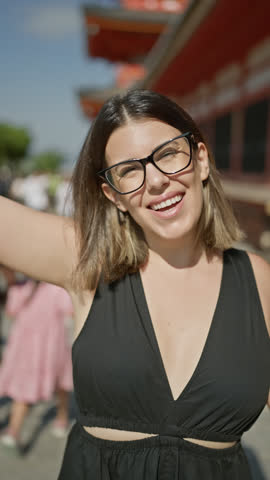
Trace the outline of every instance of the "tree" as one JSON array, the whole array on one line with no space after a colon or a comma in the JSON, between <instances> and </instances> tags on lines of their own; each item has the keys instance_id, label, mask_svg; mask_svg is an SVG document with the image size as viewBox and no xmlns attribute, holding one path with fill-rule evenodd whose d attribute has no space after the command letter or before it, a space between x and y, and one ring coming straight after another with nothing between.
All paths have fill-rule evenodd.
<instances>
[{"instance_id":1,"label":"tree","mask_svg":"<svg viewBox=\"0 0 270 480\"><path fill-rule=\"evenodd\" d=\"M0 123L0 165L8 165L12 170L16 169L22 160L27 154L31 143L31 136L29 132L26 128L13 126L6 123Z\"/></svg>"},{"instance_id":2,"label":"tree","mask_svg":"<svg viewBox=\"0 0 270 480\"><path fill-rule=\"evenodd\" d=\"M62 153L55 151L46 151L31 157L30 162L31 162L33 171L35 171L45 173L54 173L58 172L62 165L64 161L64 157Z\"/></svg>"}]
</instances>

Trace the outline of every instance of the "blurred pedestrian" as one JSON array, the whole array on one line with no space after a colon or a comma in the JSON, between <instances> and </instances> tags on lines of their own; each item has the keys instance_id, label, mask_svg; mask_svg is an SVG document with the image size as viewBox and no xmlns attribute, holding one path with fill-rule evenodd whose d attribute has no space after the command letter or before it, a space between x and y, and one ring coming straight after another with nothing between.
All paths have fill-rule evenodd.
<instances>
[{"instance_id":1,"label":"blurred pedestrian","mask_svg":"<svg viewBox=\"0 0 270 480\"><path fill-rule=\"evenodd\" d=\"M0 363L2 358L2 349L4 344L4 340L3 323L5 307L6 303L8 290L10 286L17 283L18 279L18 275L12 270L8 268L3 265L0 265Z\"/></svg>"},{"instance_id":2,"label":"blurred pedestrian","mask_svg":"<svg viewBox=\"0 0 270 480\"><path fill-rule=\"evenodd\" d=\"M17 186L17 190L20 196L21 201L26 205L34 209L42 211L46 211L49 206L49 198L48 194L49 182L49 178L48 174L34 172L20 180L20 184L19 189ZM16 193L15 186L10 191L15 195ZM14 180L14 182L18 182L18 180Z\"/></svg>"},{"instance_id":3,"label":"blurred pedestrian","mask_svg":"<svg viewBox=\"0 0 270 480\"><path fill-rule=\"evenodd\" d=\"M6 307L6 314L15 319L3 356L3 361L0 367L0 396L6 396L13 399L9 423L5 432L0 438L2 443L8 446L16 446L20 439L21 428L30 406L38 402L50 400L53 394L57 393L58 403L57 414L52 431L57 435L66 432L68 425L69 395L73 387L72 381L71 348L67 336L65 321L72 313L72 306L69 296L65 290L57 286L46 283L29 280L25 284L18 286L13 286L9 289Z\"/></svg>"}]
</instances>

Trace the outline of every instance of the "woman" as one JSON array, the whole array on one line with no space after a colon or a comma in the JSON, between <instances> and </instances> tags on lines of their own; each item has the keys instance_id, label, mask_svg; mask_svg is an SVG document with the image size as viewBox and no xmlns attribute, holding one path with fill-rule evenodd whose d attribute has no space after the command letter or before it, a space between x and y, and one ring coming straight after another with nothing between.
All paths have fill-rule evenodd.
<instances>
[{"instance_id":1,"label":"woman","mask_svg":"<svg viewBox=\"0 0 270 480\"><path fill-rule=\"evenodd\" d=\"M9 287L6 309L7 315L14 318L15 323L8 338L0 368L0 396L9 396L12 400L11 414L5 433L0 436L0 443L6 446L14 448L19 446L22 427L30 406L38 402L50 400L56 391L58 403L57 413L52 432L58 436L66 434L68 423L68 416L69 394L73 390L71 356L71 349L67 337L65 323L68 316L72 316L72 307L69 295L65 290L54 285L42 282L35 282L29 279L23 284Z\"/></svg>"},{"instance_id":2,"label":"woman","mask_svg":"<svg viewBox=\"0 0 270 480\"><path fill-rule=\"evenodd\" d=\"M2 199L7 220L5 232L1 242L0 261L33 276L65 287L74 299L77 337L73 347L74 384L79 410L78 420L70 433L59 480L104 479L167 479L248 480L251 476L240 442L241 434L252 425L266 404L269 392L270 341L269 265L258 256L232 249L232 244L242 236L223 193L214 164L202 135L188 114L168 99L153 92L134 90L123 96L115 96L103 106L87 137L73 176L74 221L35 212Z\"/></svg>"}]
</instances>

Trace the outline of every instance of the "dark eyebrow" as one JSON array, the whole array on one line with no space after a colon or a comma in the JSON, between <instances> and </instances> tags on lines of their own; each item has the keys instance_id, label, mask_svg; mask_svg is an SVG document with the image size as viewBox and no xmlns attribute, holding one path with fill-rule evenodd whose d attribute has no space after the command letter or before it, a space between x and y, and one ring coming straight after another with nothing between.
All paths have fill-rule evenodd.
<instances>
[{"instance_id":1,"label":"dark eyebrow","mask_svg":"<svg viewBox=\"0 0 270 480\"><path fill-rule=\"evenodd\" d=\"M195 145L195 141L191 132L186 132L169 139L163 142L153 149L151 153L145 157L139 158L131 158L123 160L102 170L97 173L101 174L105 172L103 171L109 170L114 167L122 164L126 162L141 161L147 159L151 156L158 150L164 146L165 146L170 142L174 141L178 138L185 137L189 137L193 143ZM191 144L190 142L190 146L192 147Z\"/></svg>"},{"instance_id":2,"label":"dark eyebrow","mask_svg":"<svg viewBox=\"0 0 270 480\"><path fill-rule=\"evenodd\" d=\"M150 156L151 155L160 148L173 140L177 139L177 137L173 138L167 140L163 142L157 146L152 150L150 154L144 157L138 158L129 158L117 163L116 165L120 164L124 162L136 161L141 160Z\"/></svg>"}]
</instances>

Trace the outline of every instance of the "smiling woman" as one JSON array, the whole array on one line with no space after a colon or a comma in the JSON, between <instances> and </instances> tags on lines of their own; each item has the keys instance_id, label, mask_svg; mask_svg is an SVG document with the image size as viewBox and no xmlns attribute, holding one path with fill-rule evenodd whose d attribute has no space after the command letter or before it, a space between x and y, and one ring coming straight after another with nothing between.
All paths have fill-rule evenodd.
<instances>
[{"instance_id":1,"label":"smiling woman","mask_svg":"<svg viewBox=\"0 0 270 480\"><path fill-rule=\"evenodd\" d=\"M73 346L74 389L78 405L78 418L69 435L59 480L80 480L84 478L120 480L250 480L251 474L241 444L242 434L251 427L265 406L269 392L270 346L270 304L269 300L270 266L261 258L233 248L233 243L242 237L231 208L224 195L214 161L201 133L189 115L172 101L154 92L134 90L111 98L103 107L88 134L73 175L74 219L68 220L35 212L3 199L7 214L0 246L0 261L34 276L64 286L73 298L76 321L76 339Z\"/></svg>"},{"instance_id":2,"label":"smiling woman","mask_svg":"<svg viewBox=\"0 0 270 480\"><path fill-rule=\"evenodd\" d=\"M175 185L176 176L182 179L182 183L177 182L177 188L185 192L185 180L196 165L201 165L206 162L210 173L197 183L205 207L199 211L198 237L202 240L206 247L221 249L228 248L242 236L230 206L224 195L214 161L203 137L197 126L186 112L168 99L153 92L132 91L123 98L116 96L102 109L89 134L74 172L73 183L76 223L79 227L81 242L81 253L77 271L77 278L81 286L90 285L94 289L102 266L105 280L111 281L128 272L135 271L144 264L148 254L148 246L145 240L145 233L134 215L125 215L124 229L119 223L119 213L125 211L123 194L129 193L127 201L136 202L145 188L144 184L147 169L151 169L156 174L148 176L154 180L169 181ZM185 166L182 158L180 169L163 174L157 156L163 152L167 142L177 136L177 134L187 138L181 141L181 156L188 159ZM136 169L136 184L132 183L132 193L125 187L118 196L120 185L119 173L129 165L134 165L134 158ZM151 195L150 204L166 200L165 195L171 196L172 189L161 188L158 194ZM97 180L99 175L104 182L101 189ZM102 194L102 189L108 200Z\"/></svg>"}]
</instances>

